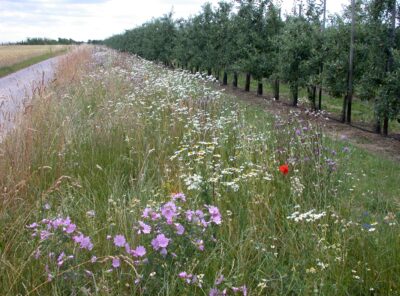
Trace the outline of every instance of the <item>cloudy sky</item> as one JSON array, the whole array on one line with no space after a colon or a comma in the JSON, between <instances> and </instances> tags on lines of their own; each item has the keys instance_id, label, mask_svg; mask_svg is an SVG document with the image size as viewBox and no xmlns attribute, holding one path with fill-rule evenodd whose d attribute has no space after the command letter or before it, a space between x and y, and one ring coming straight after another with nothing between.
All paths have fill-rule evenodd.
<instances>
[{"instance_id":1,"label":"cloudy sky","mask_svg":"<svg viewBox=\"0 0 400 296\"><path fill-rule=\"evenodd\" d=\"M112 35L134 27L154 17L160 16L172 10L176 18L189 16L197 13L206 1L202 0L89 0L0 0L0 42L11 42L23 40L27 37L70 38L85 41L89 39L103 39ZM327 5L330 12L340 11L343 3L351 2L349 0L327 0ZM290 11L293 6L294 0L281 0L283 11ZM221 0L208 0L213 4L217 4Z\"/></svg>"}]
</instances>

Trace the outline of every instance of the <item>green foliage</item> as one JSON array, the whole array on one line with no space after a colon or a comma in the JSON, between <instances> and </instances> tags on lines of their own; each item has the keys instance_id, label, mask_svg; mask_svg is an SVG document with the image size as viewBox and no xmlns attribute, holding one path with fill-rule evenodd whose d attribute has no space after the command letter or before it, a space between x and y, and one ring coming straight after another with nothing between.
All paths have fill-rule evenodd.
<instances>
[{"instance_id":1,"label":"green foliage","mask_svg":"<svg viewBox=\"0 0 400 296\"><path fill-rule=\"evenodd\" d=\"M323 1L309 0L303 5L300 13L281 18L280 8L276 1L266 1L241 0L241 1L220 2L216 8L208 3L203 6L200 13L186 20L181 19L174 21L171 14L151 21L141 26L112 37L104 41L108 46L140 55L144 58L188 69L218 73L222 70L239 73L248 73L261 83L265 78L279 83L279 79L290 85L294 105L297 104L298 94L301 88L306 88L312 107L316 108L315 101L316 87L322 85L333 97L344 97L348 89L351 13L348 6L341 15L337 14L330 17L326 30L322 30ZM400 32L395 21L393 29L390 16L396 7L396 0L356 0L355 43L353 78L355 96L374 102L374 111L377 117L395 119L399 116L398 97L395 75L397 68L394 54L400 45Z\"/></svg>"}]
</instances>

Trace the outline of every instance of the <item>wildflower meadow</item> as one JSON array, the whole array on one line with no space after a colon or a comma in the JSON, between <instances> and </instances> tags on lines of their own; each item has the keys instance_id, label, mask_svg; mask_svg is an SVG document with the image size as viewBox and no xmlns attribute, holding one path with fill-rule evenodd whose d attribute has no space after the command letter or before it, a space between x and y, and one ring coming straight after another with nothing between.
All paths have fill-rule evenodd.
<instances>
[{"instance_id":1,"label":"wildflower meadow","mask_svg":"<svg viewBox=\"0 0 400 296\"><path fill-rule=\"evenodd\" d=\"M343 141L335 141L324 135L320 126L299 116L301 111L293 111L287 116L272 114L240 102L220 90L215 77L179 70L173 70L138 57L102 48L89 47L70 54L58 70L60 77L53 86L34 98L32 108L18 129L9 134L0 145L0 174L1 196L0 221L0 295L353 295L398 295L400 291L400 233L399 228L400 164L370 154Z\"/></svg>"}]
</instances>

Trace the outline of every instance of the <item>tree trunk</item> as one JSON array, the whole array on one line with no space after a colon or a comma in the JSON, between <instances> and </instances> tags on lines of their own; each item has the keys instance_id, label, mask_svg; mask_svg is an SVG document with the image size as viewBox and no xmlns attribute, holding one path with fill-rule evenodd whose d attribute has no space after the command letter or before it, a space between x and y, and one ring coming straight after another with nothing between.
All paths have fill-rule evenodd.
<instances>
[{"instance_id":1,"label":"tree trunk","mask_svg":"<svg viewBox=\"0 0 400 296\"><path fill-rule=\"evenodd\" d=\"M212 69L210 68L207 69L207 74L208 76L212 75Z\"/></svg>"},{"instance_id":2,"label":"tree trunk","mask_svg":"<svg viewBox=\"0 0 400 296\"><path fill-rule=\"evenodd\" d=\"M310 99L313 111L314 110L316 110L316 86L314 85L310 87L309 91Z\"/></svg>"},{"instance_id":3,"label":"tree trunk","mask_svg":"<svg viewBox=\"0 0 400 296\"><path fill-rule=\"evenodd\" d=\"M343 104L342 111L341 122L344 123L346 122L346 117L347 101L347 94L344 95Z\"/></svg>"},{"instance_id":4,"label":"tree trunk","mask_svg":"<svg viewBox=\"0 0 400 296\"><path fill-rule=\"evenodd\" d=\"M246 76L245 91L248 92L250 91L250 86L251 74L249 73L247 73Z\"/></svg>"},{"instance_id":5,"label":"tree trunk","mask_svg":"<svg viewBox=\"0 0 400 296\"><path fill-rule=\"evenodd\" d=\"M263 83L259 81L258 83L257 94L257 95L262 96L263 94Z\"/></svg>"},{"instance_id":6,"label":"tree trunk","mask_svg":"<svg viewBox=\"0 0 400 296\"><path fill-rule=\"evenodd\" d=\"M322 88L320 85L319 89L318 100L318 110L322 110Z\"/></svg>"},{"instance_id":7,"label":"tree trunk","mask_svg":"<svg viewBox=\"0 0 400 296\"><path fill-rule=\"evenodd\" d=\"M217 75L215 77L217 81L219 81L220 70L217 70L215 74Z\"/></svg>"},{"instance_id":8,"label":"tree trunk","mask_svg":"<svg viewBox=\"0 0 400 296\"><path fill-rule=\"evenodd\" d=\"M326 24L326 4L327 0L323 0L323 20L321 28L323 40L324 40ZM322 78L318 89L318 110L322 110ZM323 61L321 61L320 70L320 75L322 75L324 66Z\"/></svg>"},{"instance_id":9,"label":"tree trunk","mask_svg":"<svg viewBox=\"0 0 400 296\"><path fill-rule=\"evenodd\" d=\"M274 94L275 100L279 100L280 94L280 83L279 79L275 79L274 84Z\"/></svg>"},{"instance_id":10,"label":"tree trunk","mask_svg":"<svg viewBox=\"0 0 400 296\"><path fill-rule=\"evenodd\" d=\"M228 75L226 71L224 71L223 80L223 85L227 85Z\"/></svg>"},{"instance_id":11,"label":"tree trunk","mask_svg":"<svg viewBox=\"0 0 400 296\"><path fill-rule=\"evenodd\" d=\"M197 67L195 69L196 73L198 73L200 69L199 70L199 66L195 66Z\"/></svg>"},{"instance_id":12,"label":"tree trunk","mask_svg":"<svg viewBox=\"0 0 400 296\"><path fill-rule=\"evenodd\" d=\"M292 92L293 100L292 105L296 107L298 104L298 84L296 83L292 90Z\"/></svg>"},{"instance_id":13,"label":"tree trunk","mask_svg":"<svg viewBox=\"0 0 400 296\"><path fill-rule=\"evenodd\" d=\"M352 0L352 13L351 34L350 46L349 61L348 83L347 100L347 123L351 123L352 100L353 94L353 72L354 50L354 46L355 24L355 0Z\"/></svg>"},{"instance_id":14,"label":"tree trunk","mask_svg":"<svg viewBox=\"0 0 400 296\"><path fill-rule=\"evenodd\" d=\"M389 122L389 120L387 116L384 117L383 128L383 134L384 136L388 136Z\"/></svg>"},{"instance_id":15,"label":"tree trunk","mask_svg":"<svg viewBox=\"0 0 400 296\"><path fill-rule=\"evenodd\" d=\"M237 88L238 84L238 76L237 72L234 72L233 81L233 87Z\"/></svg>"},{"instance_id":16,"label":"tree trunk","mask_svg":"<svg viewBox=\"0 0 400 296\"><path fill-rule=\"evenodd\" d=\"M388 60L387 61L387 74L390 74L394 69L394 63L393 50L395 46L395 42L396 20L396 8L397 2L396 0L392 0L390 14L391 12L391 24L389 32ZM385 112L384 116L383 129L383 133L386 137L388 134L389 124L389 120L388 116L389 110L386 109Z\"/></svg>"},{"instance_id":17,"label":"tree trunk","mask_svg":"<svg viewBox=\"0 0 400 296\"><path fill-rule=\"evenodd\" d=\"M376 119L375 128L375 132L378 134L382 133L381 132L381 122L379 118Z\"/></svg>"}]
</instances>

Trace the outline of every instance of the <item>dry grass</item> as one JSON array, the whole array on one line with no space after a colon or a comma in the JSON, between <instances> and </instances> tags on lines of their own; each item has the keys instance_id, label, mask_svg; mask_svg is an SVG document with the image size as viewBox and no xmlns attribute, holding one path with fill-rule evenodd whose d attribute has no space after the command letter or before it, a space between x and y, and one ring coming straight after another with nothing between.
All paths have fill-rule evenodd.
<instances>
[{"instance_id":1,"label":"dry grass","mask_svg":"<svg viewBox=\"0 0 400 296\"><path fill-rule=\"evenodd\" d=\"M0 68L4 67L8 67L35 57L53 53L60 52L65 50L70 46L64 45L4 45L0 47Z\"/></svg>"},{"instance_id":2,"label":"dry grass","mask_svg":"<svg viewBox=\"0 0 400 296\"><path fill-rule=\"evenodd\" d=\"M64 129L60 127L62 124L52 126L48 126L59 120L52 120L56 113L52 112L56 104L51 104L56 96L53 87L48 88L42 82L35 88L31 104L25 106L25 110L18 118L18 128L12 131L4 138L0 148L0 183L3 187L1 199L3 203L3 209L0 205L0 212L12 203L17 195L23 195L23 189L28 182L34 177L28 164L32 163L32 157L36 145L41 141L48 138L41 132L53 129L62 133ZM81 46L73 50L60 60L55 74L57 90L60 91L66 87L75 79L79 79L83 72L85 73L84 67L90 64L88 61L91 57L90 53L92 49L88 46Z\"/></svg>"}]
</instances>

